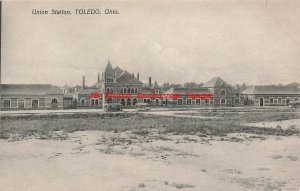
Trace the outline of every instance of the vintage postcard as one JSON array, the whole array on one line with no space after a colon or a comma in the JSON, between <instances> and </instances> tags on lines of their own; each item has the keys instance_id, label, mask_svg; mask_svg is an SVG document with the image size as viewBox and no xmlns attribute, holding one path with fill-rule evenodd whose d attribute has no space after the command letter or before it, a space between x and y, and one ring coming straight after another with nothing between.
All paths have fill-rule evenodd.
<instances>
[{"instance_id":1,"label":"vintage postcard","mask_svg":"<svg viewBox=\"0 0 300 191\"><path fill-rule=\"evenodd\" d=\"M188 191L299 191L300 185L300 0L187 0L163 1L159 0L141 1L130 0L114 1L101 0L85 1L5 1L0 2L1 18L0 112L0 191L175 191L179 190Z\"/></svg>"}]
</instances>

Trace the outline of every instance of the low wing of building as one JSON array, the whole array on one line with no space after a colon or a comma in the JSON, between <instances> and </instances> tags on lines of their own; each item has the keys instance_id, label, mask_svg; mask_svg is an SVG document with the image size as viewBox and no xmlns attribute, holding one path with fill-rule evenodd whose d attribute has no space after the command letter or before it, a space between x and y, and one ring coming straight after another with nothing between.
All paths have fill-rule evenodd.
<instances>
[{"instance_id":1,"label":"low wing of building","mask_svg":"<svg viewBox=\"0 0 300 191\"><path fill-rule=\"evenodd\" d=\"M250 105L259 106L282 106L287 105L292 101L299 102L300 98L300 89L296 87L278 86L270 85L268 86L251 86L242 92L243 95L246 103Z\"/></svg>"},{"instance_id":2,"label":"low wing of building","mask_svg":"<svg viewBox=\"0 0 300 191\"><path fill-rule=\"evenodd\" d=\"M63 108L63 90L59 87L47 84L1 84L0 86L1 110L12 109L44 109Z\"/></svg>"}]
</instances>

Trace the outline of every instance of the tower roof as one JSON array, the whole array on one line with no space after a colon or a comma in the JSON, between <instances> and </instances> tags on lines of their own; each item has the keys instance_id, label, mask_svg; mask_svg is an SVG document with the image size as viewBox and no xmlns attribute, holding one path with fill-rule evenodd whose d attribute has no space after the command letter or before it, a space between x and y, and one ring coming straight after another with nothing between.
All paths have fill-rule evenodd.
<instances>
[{"instance_id":1,"label":"tower roof","mask_svg":"<svg viewBox=\"0 0 300 191\"><path fill-rule=\"evenodd\" d=\"M105 75L109 77L114 77L115 73L110 61L109 59L108 62L108 63L105 70Z\"/></svg>"}]
</instances>

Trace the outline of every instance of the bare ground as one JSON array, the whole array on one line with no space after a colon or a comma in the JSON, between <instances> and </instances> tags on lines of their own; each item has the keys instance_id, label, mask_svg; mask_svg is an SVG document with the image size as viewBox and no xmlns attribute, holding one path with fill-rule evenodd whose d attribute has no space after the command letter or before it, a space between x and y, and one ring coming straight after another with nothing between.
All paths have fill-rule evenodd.
<instances>
[{"instance_id":1,"label":"bare ground","mask_svg":"<svg viewBox=\"0 0 300 191\"><path fill-rule=\"evenodd\" d=\"M247 122L259 122L263 116L265 121L281 121L278 119L295 119L299 118L298 114L288 114L279 112L275 115L268 113L262 116L250 112L244 116L238 115L238 122L236 113L228 114L213 114L218 116L219 120L191 118L180 118L168 116L145 116L141 114L120 114L61 116L37 116L1 119L0 162L0 180L1 190L103 190L112 191L119 190L123 191L140 190L206 190L298 190L300 183L300 145L299 130L295 128L283 129L279 128L245 127L238 125ZM204 116L212 114L202 113Z\"/></svg>"}]
</instances>

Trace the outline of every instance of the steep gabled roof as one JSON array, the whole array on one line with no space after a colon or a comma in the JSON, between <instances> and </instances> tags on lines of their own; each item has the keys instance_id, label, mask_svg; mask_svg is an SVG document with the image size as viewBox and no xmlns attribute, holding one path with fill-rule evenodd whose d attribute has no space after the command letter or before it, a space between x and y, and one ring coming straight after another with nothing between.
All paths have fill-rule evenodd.
<instances>
[{"instance_id":1,"label":"steep gabled roof","mask_svg":"<svg viewBox=\"0 0 300 191\"><path fill-rule=\"evenodd\" d=\"M117 77L117 83L135 83L133 84L142 83L136 79L133 75L126 71L124 71L119 77L118 79Z\"/></svg>"},{"instance_id":2,"label":"steep gabled roof","mask_svg":"<svg viewBox=\"0 0 300 191\"><path fill-rule=\"evenodd\" d=\"M117 78L124 72L122 69L117 66L114 70L115 73Z\"/></svg>"},{"instance_id":3,"label":"steep gabled roof","mask_svg":"<svg viewBox=\"0 0 300 191\"><path fill-rule=\"evenodd\" d=\"M224 81L224 80L219 77L215 77L213 78L203 85L202 87L207 87L211 88L220 87L223 85L232 87L230 86L232 85L230 85Z\"/></svg>"},{"instance_id":4,"label":"steep gabled roof","mask_svg":"<svg viewBox=\"0 0 300 191\"><path fill-rule=\"evenodd\" d=\"M115 73L110 61L109 59L108 62L108 63L106 67L105 72L104 72L106 77L114 77Z\"/></svg>"},{"instance_id":5,"label":"steep gabled roof","mask_svg":"<svg viewBox=\"0 0 300 191\"><path fill-rule=\"evenodd\" d=\"M159 88L159 86L157 82L156 83L156 79L153 85L154 90L155 89Z\"/></svg>"},{"instance_id":6,"label":"steep gabled roof","mask_svg":"<svg viewBox=\"0 0 300 191\"><path fill-rule=\"evenodd\" d=\"M296 87L278 86L271 85L269 86L251 86L247 88L247 89L242 92L242 94L248 94L252 95L261 94L291 94L300 95L300 89L296 88Z\"/></svg>"},{"instance_id":7,"label":"steep gabled roof","mask_svg":"<svg viewBox=\"0 0 300 191\"><path fill-rule=\"evenodd\" d=\"M17 95L15 94L22 95L36 95L59 94L63 94L63 92L61 88L57 86L53 86L49 84L1 84L0 87L0 91L2 95Z\"/></svg>"}]
</instances>

